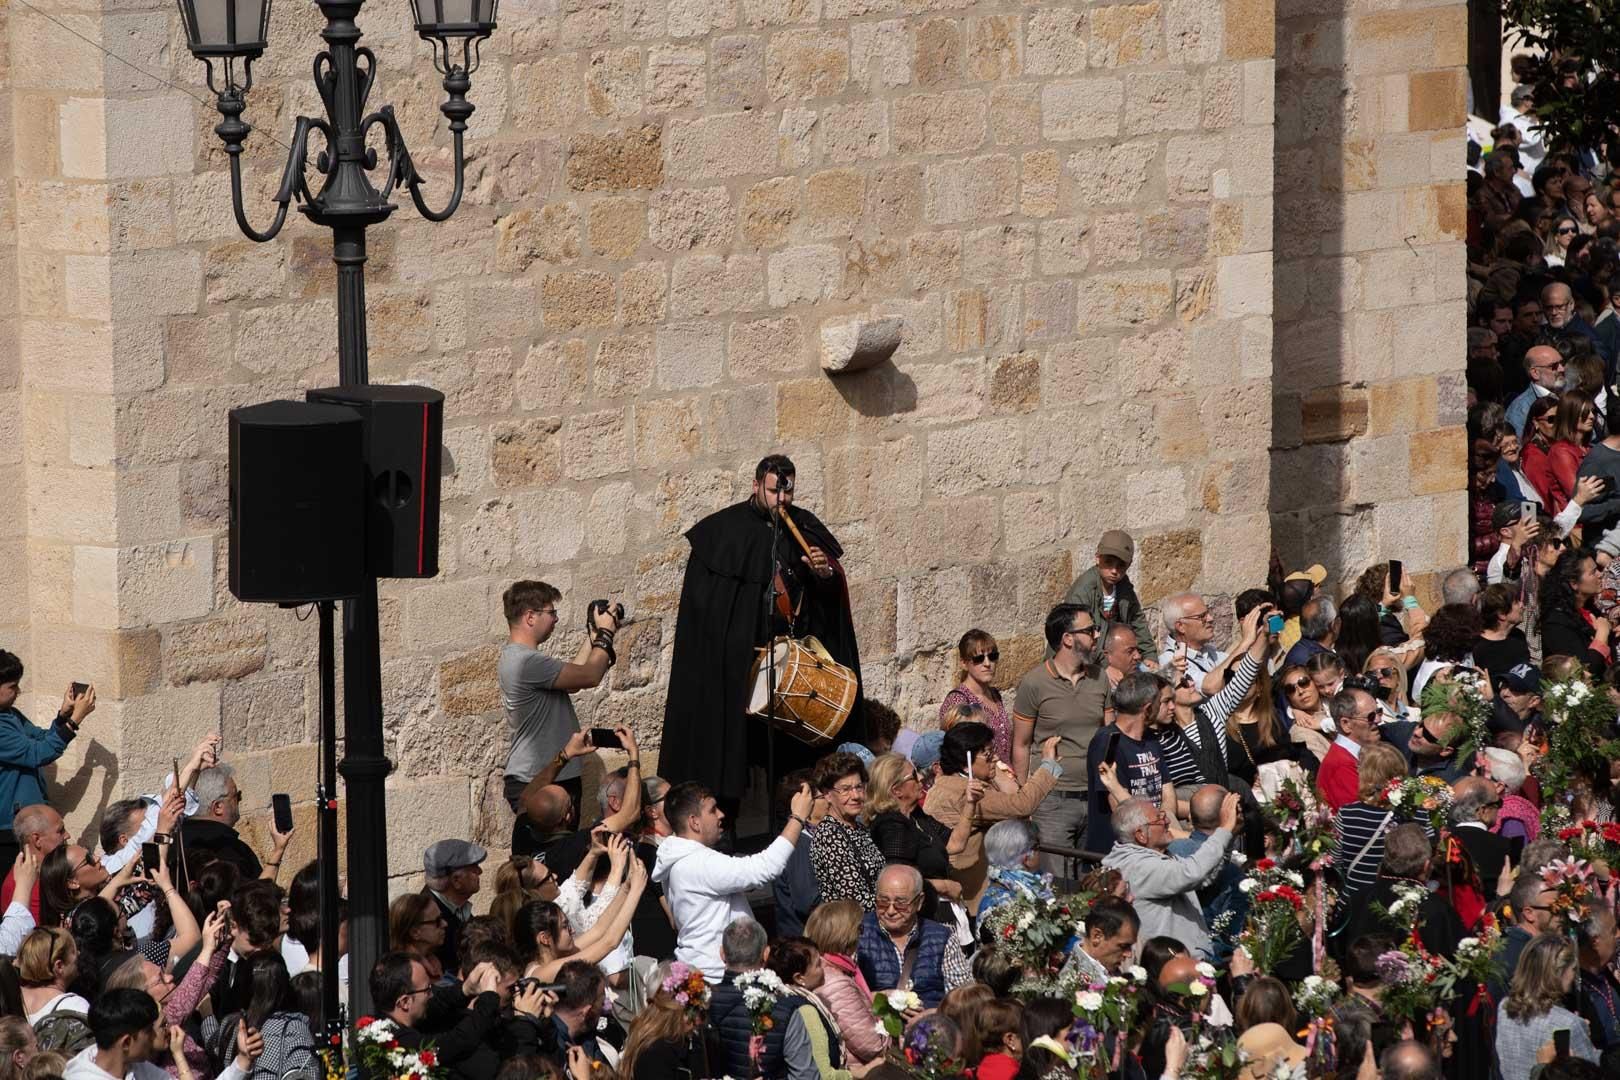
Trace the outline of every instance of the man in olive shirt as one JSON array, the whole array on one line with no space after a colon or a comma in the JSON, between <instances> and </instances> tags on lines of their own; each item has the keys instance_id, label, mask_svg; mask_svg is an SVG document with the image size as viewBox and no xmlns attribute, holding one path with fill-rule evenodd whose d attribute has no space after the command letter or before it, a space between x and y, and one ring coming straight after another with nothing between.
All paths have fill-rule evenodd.
<instances>
[{"instance_id":1,"label":"man in olive shirt","mask_svg":"<svg viewBox=\"0 0 1620 1080\"><path fill-rule=\"evenodd\" d=\"M1012 768L1021 784L1028 778L1032 745L1057 736L1062 775L1032 817L1044 842L1078 849L1086 831L1087 811L1086 752L1091 739L1107 720L1108 682L1096 665L1100 628L1091 610L1083 605L1066 603L1054 607L1045 620L1045 638L1054 655L1024 675L1018 685L1013 704ZM1043 855L1046 870L1057 874L1063 871L1062 858Z\"/></svg>"}]
</instances>

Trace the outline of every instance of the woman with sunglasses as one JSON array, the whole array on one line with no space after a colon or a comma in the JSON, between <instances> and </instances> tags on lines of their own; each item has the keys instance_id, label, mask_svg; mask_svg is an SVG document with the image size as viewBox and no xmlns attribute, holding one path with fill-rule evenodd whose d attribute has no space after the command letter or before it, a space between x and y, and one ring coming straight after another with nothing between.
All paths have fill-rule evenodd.
<instances>
[{"instance_id":1,"label":"woman with sunglasses","mask_svg":"<svg viewBox=\"0 0 1620 1080\"><path fill-rule=\"evenodd\" d=\"M925 912L947 925L956 925L955 912L950 905L962 898L961 884L951 877L950 857L965 852L972 829L972 814L960 814L955 827L948 827L922 810L923 789L918 771L906 756L891 753L879 756L871 764L865 813L872 839L887 864L901 864L916 867L925 879ZM968 797L975 805L987 789L982 781L974 780L968 786Z\"/></svg>"},{"instance_id":2,"label":"woman with sunglasses","mask_svg":"<svg viewBox=\"0 0 1620 1080\"><path fill-rule=\"evenodd\" d=\"M1406 671L1400 655L1395 650L1381 646L1369 656L1363 670L1364 674L1374 679L1384 692L1373 696L1378 700L1383 715L1381 723L1401 722L1415 719L1415 713L1408 701L1406 693Z\"/></svg>"},{"instance_id":3,"label":"woman with sunglasses","mask_svg":"<svg viewBox=\"0 0 1620 1080\"><path fill-rule=\"evenodd\" d=\"M1528 407L1520 454L1522 471L1537 491L1537 500L1544 508L1552 482L1549 454L1556 426L1557 394L1538 398Z\"/></svg>"},{"instance_id":4,"label":"woman with sunglasses","mask_svg":"<svg viewBox=\"0 0 1620 1080\"><path fill-rule=\"evenodd\" d=\"M946 694L939 711L942 727L948 710L955 706L978 705L980 712L973 719L990 727L994 735L993 747L1000 761L1011 762L1011 724L1000 692L993 684L1000 653L994 636L976 627L962 636L958 644L958 667L953 688Z\"/></svg>"},{"instance_id":5,"label":"woman with sunglasses","mask_svg":"<svg viewBox=\"0 0 1620 1080\"><path fill-rule=\"evenodd\" d=\"M1573 216L1565 212L1553 215L1551 226L1548 231L1543 254L1547 265L1551 267L1560 267L1564 265L1568 256L1568 248L1580 231L1579 224Z\"/></svg>"},{"instance_id":6,"label":"woman with sunglasses","mask_svg":"<svg viewBox=\"0 0 1620 1080\"><path fill-rule=\"evenodd\" d=\"M1595 423L1593 402L1579 391L1571 390L1560 395L1555 415L1552 443L1547 451L1549 486L1543 493L1547 511L1556 517L1572 497L1579 468L1586 455Z\"/></svg>"},{"instance_id":7,"label":"woman with sunglasses","mask_svg":"<svg viewBox=\"0 0 1620 1080\"><path fill-rule=\"evenodd\" d=\"M425 891L403 894L392 902L389 909L389 950L407 952L422 962L431 980L437 982L444 974L443 965L437 953L444 943L449 924L431 894Z\"/></svg>"}]
</instances>

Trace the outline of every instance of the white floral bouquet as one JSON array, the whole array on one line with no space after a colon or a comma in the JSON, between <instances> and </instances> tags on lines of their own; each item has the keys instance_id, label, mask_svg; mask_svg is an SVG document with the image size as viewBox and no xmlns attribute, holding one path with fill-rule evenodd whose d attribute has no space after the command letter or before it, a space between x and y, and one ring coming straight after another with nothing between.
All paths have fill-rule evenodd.
<instances>
[{"instance_id":1,"label":"white floral bouquet","mask_svg":"<svg viewBox=\"0 0 1620 1080\"><path fill-rule=\"evenodd\" d=\"M734 984L741 994L751 1020L752 1034L763 1035L773 1027L772 1012L780 997L787 992L787 987L775 973L767 968L743 973L736 977Z\"/></svg>"},{"instance_id":2,"label":"white floral bouquet","mask_svg":"<svg viewBox=\"0 0 1620 1080\"><path fill-rule=\"evenodd\" d=\"M1116 1041L1123 1040L1133 1024L1143 988L1147 981L1147 970L1137 965L1126 968L1127 976L1112 976L1104 981L1083 984L1072 994L1073 1014L1076 1020L1070 1034L1077 1053L1091 1063L1100 1062L1106 1053L1106 1039L1111 1034L1116 1036Z\"/></svg>"},{"instance_id":3,"label":"white floral bouquet","mask_svg":"<svg viewBox=\"0 0 1620 1080\"><path fill-rule=\"evenodd\" d=\"M353 1040L356 1053L364 1073L369 1077L396 1080L437 1080L442 1074L435 1051L427 1043L414 1050L402 1046L398 1039L398 1026L390 1019L362 1016L357 1020Z\"/></svg>"},{"instance_id":4,"label":"white floral bouquet","mask_svg":"<svg viewBox=\"0 0 1620 1080\"><path fill-rule=\"evenodd\" d=\"M1331 980L1316 974L1310 974L1294 990L1293 1001L1297 1011L1302 1017L1318 1017L1328 1015L1341 996L1341 987Z\"/></svg>"},{"instance_id":5,"label":"white floral bouquet","mask_svg":"<svg viewBox=\"0 0 1620 1080\"><path fill-rule=\"evenodd\" d=\"M878 1019L874 1026L877 1033L887 1035L899 1045L906 1023L905 1013L922 1009L924 1003L916 993L908 989L896 989L885 991L875 991L872 996L872 1013Z\"/></svg>"},{"instance_id":6,"label":"white floral bouquet","mask_svg":"<svg viewBox=\"0 0 1620 1080\"><path fill-rule=\"evenodd\" d=\"M1014 960L1023 971L1023 977L1013 989L1015 993L1065 996L1068 991L1060 978L1071 945L1084 932L1082 919L1089 911L1092 894L1058 895L1050 899L1023 897L1001 904L981 917L994 950Z\"/></svg>"},{"instance_id":7,"label":"white floral bouquet","mask_svg":"<svg viewBox=\"0 0 1620 1080\"><path fill-rule=\"evenodd\" d=\"M1437 835L1447 827L1447 819L1452 800L1452 792L1446 781L1435 776L1402 777L1390 781L1383 793L1383 802L1399 816L1410 819L1425 815L1433 831Z\"/></svg>"},{"instance_id":8,"label":"white floral bouquet","mask_svg":"<svg viewBox=\"0 0 1620 1080\"><path fill-rule=\"evenodd\" d=\"M1305 908L1304 881L1300 872L1282 869L1273 859L1265 858L1256 861L1248 876L1239 882L1239 889L1250 898L1246 923L1239 937L1239 944L1252 959L1258 971L1268 975L1287 957L1304 934L1298 918Z\"/></svg>"}]
</instances>

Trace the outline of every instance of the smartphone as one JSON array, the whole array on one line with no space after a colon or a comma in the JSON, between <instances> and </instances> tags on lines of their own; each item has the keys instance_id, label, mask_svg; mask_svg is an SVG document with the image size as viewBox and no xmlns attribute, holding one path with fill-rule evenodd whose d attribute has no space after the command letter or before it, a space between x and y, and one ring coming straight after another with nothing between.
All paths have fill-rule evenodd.
<instances>
[{"instance_id":1,"label":"smartphone","mask_svg":"<svg viewBox=\"0 0 1620 1080\"><path fill-rule=\"evenodd\" d=\"M1403 587L1403 563L1399 560L1388 560L1388 590L1395 595L1401 595Z\"/></svg>"},{"instance_id":2,"label":"smartphone","mask_svg":"<svg viewBox=\"0 0 1620 1080\"><path fill-rule=\"evenodd\" d=\"M143 868L150 873L156 873L160 865L160 849L158 844L150 842L142 843L142 857Z\"/></svg>"},{"instance_id":3,"label":"smartphone","mask_svg":"<svg viewBox=\"0 0 1620 1080\"><path fill-rule=\"evenodd\" d=\"M1530 522L1536 519L1539 508L1539 504L1529 501L1523 501L1520 506L1520 518L1521 522Z\"/></svg>"},{"instance_id":4,"label":"smartphone","mask_svg":"<svg viewBox=\"0 0 1620 1080\"><path fill-rule=\"evenodd\" d=\"M612 728L592 727L589 733L589 738L593 747L600 749L623 749L622 741Z\"/></svg>"},{"instance_id":5,"label":"smartphone","mask_svg":"<svg viewBox=\"0 0 1620 1080\"><path fill-rule=\"evenodd\" d=\"M1553 1038L1555 1049L1555 1058L1560 1059L1567 1059L1570 1055L1570 1031L1567 1027L1553 1030Z\"/></svg>"},{"instance_id":6,"label":"smartphone","mask_svg":"<svg viewBox=\"0 0 1620 1080\"><path fill-rule=\"evenodd\" d=\"M1274 612L1267 616L1266 625L1268 634L1280 634L1283 630L1285 626L1285 618L1279 613Z\"/></svg>"},{"instance_id":7,"label":"smartphone","mask_svg":"<svg viewBox=\"0 0 1620 1080\"><path fill-rule=\"evenodd\" d=\"M1104 762L1111 765L1115 764L1121 733L1117 728L1110 732L1105 749Z\"/></svg>"},{"instance_id":8,"label":"smartphone","mask_svg":"<svg viewBox=\"0 0 1620 1080\"><path fill-rule=\"evenodd\" d=\"M82 696L88 691L88 684L74 681L70 684L72 693L75 698Z\"/></svg>"},{"instance_id":9,"label":"smartphone","mask_svg":"<svg viewBox=\"0 0 1620 1080\"><path fill-rule=\"evenodd\" d=\"M289 794L279 793L272 795L272 801L273 819L276 831L284 834L293 831L294 823Z\"/></svg>"}]
</instances>

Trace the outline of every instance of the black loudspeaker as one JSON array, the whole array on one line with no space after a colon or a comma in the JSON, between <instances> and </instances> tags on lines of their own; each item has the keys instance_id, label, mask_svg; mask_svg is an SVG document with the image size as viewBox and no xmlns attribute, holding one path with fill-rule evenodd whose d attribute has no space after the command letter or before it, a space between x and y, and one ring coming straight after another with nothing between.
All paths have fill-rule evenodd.
<instances>
[{"instance_id":1,"label":"black loudspeaker","mask_svg":"<svg viewBox=\"0 0 1620 1080\"><path fill-rule=\"evenodd\" d=\"M273 401L232 410L229 414L229 589L244 602L299 603L356 596L366 581L362 457L363 420L354 409L292 401Z\"/></svg>"},{"instance_id":2,"label":"black loudspeaker","mask_svg":"<svg viewBox=\"0 0 1620 1080\"><path fill-rule=\"evenodd\" d=\"M444 394L430 388L410 385L365 385L308 390L308 401L351 407L361 415L364 425L362 453L366 482L367 569L378 578L425 578L437 575L441 489L441 452Z\"/></svg>"}]
</instances>

